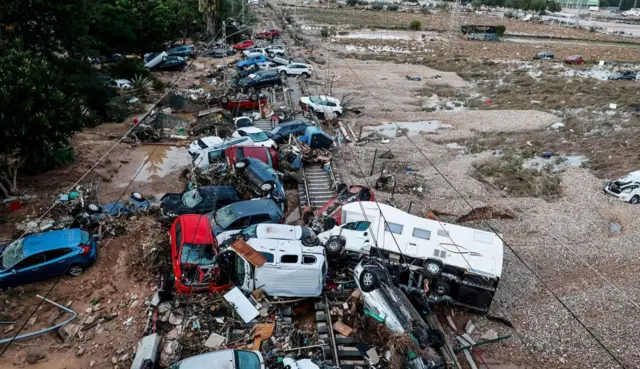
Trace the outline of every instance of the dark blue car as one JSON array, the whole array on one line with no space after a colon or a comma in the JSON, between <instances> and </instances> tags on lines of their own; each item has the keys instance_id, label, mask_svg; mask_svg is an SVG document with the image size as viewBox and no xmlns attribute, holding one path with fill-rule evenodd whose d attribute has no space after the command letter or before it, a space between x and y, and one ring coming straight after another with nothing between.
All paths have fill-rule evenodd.
<instances>
[{"instance_id":1,"label":"dark blue car","mask_svg":"<svg viewBox=\"0 0 640 369\"><path fill-rule=\"evenodd\" d=\"M253 195L259 197L265 195L275 201L284 211L286 199L285 191L278 175L278 172L269 165L255 158L247 157L235 164L235 169L243 174L248 181L253 192Z\"/></svg>"},{"instance_id":2,"label":"dark blue car","mask_svg":"<svg viewBox=\"0 0 640 369\"><path fill-rule=\"evenodd\" d=\"M279 144L283 143L287 140L290 135L299 136L305 133L305 131L311 124L298 120L286 122L280 124L276 127L270 131L266 132L270 139L274 141Z\"/></svg>"},{"instance_id":3,"label":"dark blue car","mask_svg":"<svg viewBox=\"0 0 640 369\"><path fill-rule=\"evenodd\" d=\"M0 250L0 289L33 282L66 274L73 276L78 276L96 260L97 254L97 249L95 241L88 232L75 228L60 230L30 235L14 241Z\"/></svg>"},{"instance_id":4,"label":"dark blue car","mask_svg":"<svg viewBox=\"0 0 640 369\"><path fill-rule=\"evenodd\" d=\"M216 235L222 232L232 230L238 230L243 229L251 225L263 223L283 223L285 219L284 214L280 206L270 199L257 199L255 200L240 201L224 207L215 212L214 219L215 226L212 232Z\"/></svg>"}]
</instances>

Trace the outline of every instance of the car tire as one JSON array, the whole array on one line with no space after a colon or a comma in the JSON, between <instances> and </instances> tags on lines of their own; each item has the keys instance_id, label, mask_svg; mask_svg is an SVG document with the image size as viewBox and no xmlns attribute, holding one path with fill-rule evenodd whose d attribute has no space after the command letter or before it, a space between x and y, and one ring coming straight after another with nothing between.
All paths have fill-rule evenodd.
<instances>
[{"instance_id":1,"label":"car tire","mask_svg":"<svg viewBox=\"0 0 640 369\"><path fill-rule=\"evenodd\" d=\"M274 58L275 57L275 53L272 52L268 54L269 59L270 58Z\"/></svg>"},{"instance_id":2,"label":"car tire","mask_svg":"<svg viewBox=\"0 0 640 369\"><path fill-rule=\"evenodd\" d=\"M326 251L329 256L339 256L341 253L345 245L345 240L338 236L332 236L327 241L325 245L325 247Z\"/></svg>"},{"instance_id":3,"label":"car tire","mask_svg":"<svg viewBox=\"0 0 640 369\"><path fill-rule=\"evenodd\" d=\"M267 181L260 186L260 191L264 194L268 194L272 192L276 187L276 185L274 181ZM270 185L270 189L268 190L263 189L262 187L267 185Z\"/></svg>"},{"instance_id":4,"label":"car tire","mask_svg":"<svg viewBox=\"0 0 640 369\"><path fill-rule=\"evenodd\" d=\"M282 71L278 74L280 74L281 78L285 78L287 77L287 73L286 71Z\"/></svg>"},{"instance_id":5,"label":"car tire","mask_svg":"<svg viewBox=\"0 0 640 369\"><path fill-rule=\"evenodd\" d=\"M632 204L636 204L640 203L640 196L636 195L634 196L630 199L630 203Z\"/></svg>"},{"instance_id":6,"label":"car tire","mask_svg":"<svg viewBox=\"0 0 640 369\"><path fill-rule=\"evenodd\" d=\"M370 292L375 290L378 286L378 276L374 272L367 269L364 269L361 274L359 279L360 287L363 292Z\"/></svg>"},{"instance_id":7,"label":"car tire","mask_svg":"<svg viewBox=\"0 0 640 369\"><path fill-rule=\"evenodd\" d=\"M96 204L90 204L87 206L87 210L91 213L95 214L102 213L103 210L102 207Z\"/></svg>"},{"instance_id":8,"label":"car tire","mask_svg":"<svg viewBox=\"0 0 640 369\"><path fill-rule=\"evenodd\" d=\"M144 199L143 195L138 192L134 192L131 194L131 198L137 201L144 201Z\"/></svg>"},{"instance_id":9,"label":"car tire","mask_svg":"<svg viewBox=\"0 0 640 369\"><path fill-rule=\"evenodd\" d=\"M249 87L247 90L248 93L251 94L255 94L256 90L254 87Z\"/></svg>"},{"instance_id":10,"label":"car tire","mask_svg":"<svg viewBox=\"0 0 640 369\"><path fill-rule=\"evenodd\" d=\"M431 288L431 289L436 295L441 296L445 296L449 294L451 290L451 287L449 283L445 281L439 280L435 282Z\"/></svg>"},{"instance_id":11,"label":"car tire","mask_svg":"<svg viewBox=\"0 0 640 369\"><path fill-rule=\"evenodd\" d=\"M259 97L258 94L254 93L252 93L249 97L250 101L258 101Z\"/></svg>"},{"instance_id":12,"label":"car tire","mask_svg":"<svg viewBox=\"0 0 640 369\"><path fill-rule=\"evenodd\" d=\"M432 349L437 350L438 350L444 346L446 342L445 337L442 331L438 329L432 329L429 333L430 337L430 341L429 345Z\"/></svg>"},{"instance_id":13,"label":"car tire","mask_svg":"<svg viewBox=\"0 0 640 369\"><path fill-rule=\"evenodd\" d=\"M70 266L67 272L67 274L71 276L76 277L80 276L84 270L84 269L81 265L77 264L73 264L75 265Z\"/></svg>"},{"instance_id":14,"label":"car tire","mask_svg":"<svg viewBox=\"0 0 640 369\"><path fill-rule=\"evenodd\" d=\"M167 56L163 56L162 60L163 62L167 60Z\"/></svg>"},{"instance_id":15,"label":"car tire","mask_svg":"<svg viewBox=\"0 0 640 369\"><path fill-rule=\"evenodd\" d=\"M219 101L221 104L225 104L225 105L229 103L229 97L225 96L221 96L223 97L220 97Z\"/></svg>"},{"instance_id":16,"label":"car tire","mask_svg":"<svg viewBox=\"0 0 640 369\"><path fill-rule=\"evenodd\" d=\"M424 273L425 277L430 278L428 279L436 278L440 276L443 270L443 266L441 262L436 260L428 259L426 260L425 260L423 265L424 269Z\"/></svg>"},{"instance_id":17,"label":"car tire","mask_svg":"<svg viewBox=\"0 0 640 369\"><path fill-rule=\"evenodd\" d=\"M304 79L310 78L310 75L307 73L305 72L301 74L301 77Z\"/></svg>"}]
</instances>

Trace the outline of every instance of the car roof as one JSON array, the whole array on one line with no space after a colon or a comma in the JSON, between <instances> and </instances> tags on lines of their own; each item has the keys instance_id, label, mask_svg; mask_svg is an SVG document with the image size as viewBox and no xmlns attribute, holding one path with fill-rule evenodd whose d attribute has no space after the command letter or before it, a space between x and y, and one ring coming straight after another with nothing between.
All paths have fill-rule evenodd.
<instances>
[{"instance_id":1,"label":"car roof","mask_svg":"<svg viewBox=\"0 0 640 369\"><path fill-rule=\"evenodd\" d=\"M203 186L199 187L199 191L203 193L213 195L217 190L217 195L218 199L223 198L240 198L236 188L232 186Z\"/></svg>"},{"instance_id":2,"label":"car roof","mask_svg":"<svg viewBox=\"0 0 640 369\"><path fill-rule=\"evenodd\" d=\"M289 255L296 255L300 257L303 253L307 254L322 255L324 248L323 246L310 246L310 247L302 245L301 241L297 240L268 239L262 238L251 238L246 242L258 252L265 252L276 253L281 256L286 254ZM272 226L276 224L268 224Z\"/></svg>"},{"instance_id":3,"label":"car roof","mask_svg":"<svg viewBox=\"0 0 640 369\"><path fill-rule=\"evenodd\" d=\"M253 200L249 200L241 201L228 205L228 207L231 207L234 211L243 215L261 214L273 211L281 215L282 211L280 208L273 200L269 199L255 199Z\"/></svg>"},{"instance_id":4,"label":"car roof","mask_svg":"<svg viewBox=\"0 0 640 369\"><path fill-rule=\"evenodd\" d=\"M257 238L271 239L284 240L299 240L302 235L302 227L282 224L259 224L256 228L256 234Z\"/></svg>"},{"instance_id":5,"label":"car roof","mask_svg":"<svg viewBox=\"0 0 640 369\"><path fill-rule=\"evenodd\" d=\"M79 246L81 239L81 230L78 228L71 228L73 229L59 230L30 235L24 238L23 243L23 251L25 256L33 255L40 252L58 249L65 247Z\"/></svg>"},{"instance_id":6,"label":"car roof","mask_svg":"<svg viewBox=\"0 0 640 369\"><path fill-rule=\"evenodd\" d=\"M299 120L293 120L295 121L290 121L281 123L279 124L275 127L274 128L285 126L288 126L302 124L306 124L308 125L309 123Z\"/></svg>"}]
</instances>

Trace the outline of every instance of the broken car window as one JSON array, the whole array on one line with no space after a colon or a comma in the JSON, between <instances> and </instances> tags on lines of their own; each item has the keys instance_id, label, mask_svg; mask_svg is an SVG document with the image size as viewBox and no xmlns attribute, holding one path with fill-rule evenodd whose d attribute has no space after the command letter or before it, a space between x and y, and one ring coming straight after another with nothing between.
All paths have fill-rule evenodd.
<instances>
[{"instance_id":1,"label":"broken car window","mask_svg":"<svg viewBox=\"0 0 640 369\"><path fill-rule=\"evenodd\" d=\"M23 239L18 239L11 243L5 250L2 254L2 269L8 269L14 265L24 257L23 248Z\"/></svg>"},{"instance_id":2,"label":"broken car window","mask_svg":"<svg viewBox=\"0 0 640 369\"><path fill-rule=\"evenodd\" d=\"M272 253L264 252L260 252L261 255L265 257L267 263L273 263L275 259L273 254Z\"/></svg>"},{"instance_id":3,"label":"broken car window","mask_svg":"<svg viewBox=\"0 0 640 369\"><path fill-rule=\"evenodd\" d=\"M193 208L199 204L202 200L202 198L199 193L197 189L193 189L185 192L182 197L182 201L184 205L190 208Z\"/></svg>"},{"instance_id":4,"label":"broken car window","mask_svg":"<svg viewBox=\"0 0 640 369\"><path fill-rule=\"evenodd\" d=\"M201 266L206 266L214 264L214 255L213 250L211 244L194 244L184 243L181 253L181 263L188 264L195 264Z\"/></svg>"},{"instance_id":5,"label":"broken car window","mask_svg":"<svg viewBox=\"0 0 640 369\"><path fill-rule=\"evenodd\" d=\"M216 212L214 217L217 224L221 226L222 228L226 228L236 219L236 215L235 215L232 207L228 206L220 209Z\"/></svg>"},{"instance_id":6,"label":"broken car window","mask_svg":"<svg viewBox=\"0 0 640 369\"><path fill-rule=\"evenodd\" d=\"M256 238L257 236L257 226L259 225L255 224L257 225L253 225L246 228L241 232L247 239L252 238Z\"/></svg>"},{"instance_id":7,"label":"broken car window","mask_svg":"<svg viewBox=\"0 0 640 369\"><path fill-rule=\"evenodd\" d=\"M250 133L248 134L251 139L255 142L260 142L268 140L269 138L264 131L260 131L262 132Z\"/></svg>"}]
</instances>

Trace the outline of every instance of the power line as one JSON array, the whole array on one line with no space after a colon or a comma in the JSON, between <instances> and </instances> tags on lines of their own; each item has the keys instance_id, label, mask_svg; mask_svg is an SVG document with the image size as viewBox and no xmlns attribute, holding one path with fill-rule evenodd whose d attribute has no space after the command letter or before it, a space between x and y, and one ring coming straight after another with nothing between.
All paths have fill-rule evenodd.
<instances>
[{"instance_id":1,"label":"power line","mask_svg":"<svg viewBox=\"0 0 640 369\"><path fill-rule=\"evenodd\" d=\"M607 353L615 362L623 368L625 367L620 361L604 344L582 321L548 286L520 256L485 219L484 222L487 226L503 243L516 257L533 275L538 281L589 334ZM414 147L419 151L421 155L445 181L464 202L472 209L474 208L462 194L428 157L424 153L420 148L404 131L397 122L393 121L393 122ZM344 58L345 65L346 65L358 80L367 93L373 98L380 108L384 111L382 105L379 101L366 86Z\"/></svg>"}]
</instances>

